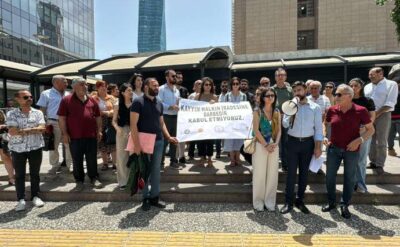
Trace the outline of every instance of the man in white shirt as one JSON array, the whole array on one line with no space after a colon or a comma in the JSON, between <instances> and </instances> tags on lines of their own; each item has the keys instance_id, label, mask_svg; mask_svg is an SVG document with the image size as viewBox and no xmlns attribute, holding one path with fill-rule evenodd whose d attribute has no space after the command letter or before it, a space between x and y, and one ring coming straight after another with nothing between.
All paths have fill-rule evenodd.
<instances>
[{"instance_id":1,"label":"man in white shirt","mask_svg":"<svg viewBox=\"0 0 400 247\"><path fill-rule=\"evenodd\" d=\"M380 175L384 173L383 169L387 154L387 143L391 120L391 111L393 111L397 101L398 91L397 82L389 80L384 77L383 70L381 67L374 67L369 72L369 78L371 82L365 86L364 91L365 97L373 99L376 109L376 118L374 124L375 130L376 130L372 138L369 156L371 169L376 169L377 174Z\"/></svg>"},{"instance_id":2,"label":"man in white shirt","mask_svg":"<svg viewBox=\"0 0 400 247\"><path fill-rule=\"evenodd\" d=\"M58 118L59 118L57 114L59 107L61 101L63 97L69 95L69 94L66 90L68 83L66 79L63 75L55 75L52 79L53 88L43 91L41 94L37 105L40 106L42 111L45 115L47 119L47 124L52 125L53 129L54 137L54 150L49 151L49 161L52 167L50 173L53 174L60 170L59 157L59 151L58 147L62 139L61 131L59 127ZM68 145L64 145L65 149L66 159L66 165L68 170L72 172L72 160L70 152Z\"/></svg>"},{"instance_id":3,"label":"man in white shirt","mask_svg":"<svg viewBox=\"0 0 400 247\"><path fill-rule=\"evenodd\" d=\"M320 106L321 111L324 119L326 113L330 106L331 106L329 98L328 98L324 95L322 95L320 94L322 86L321 82L317 81L312 81L309 86L310 94L307 98Z\"/></svg>"}]
</instances>

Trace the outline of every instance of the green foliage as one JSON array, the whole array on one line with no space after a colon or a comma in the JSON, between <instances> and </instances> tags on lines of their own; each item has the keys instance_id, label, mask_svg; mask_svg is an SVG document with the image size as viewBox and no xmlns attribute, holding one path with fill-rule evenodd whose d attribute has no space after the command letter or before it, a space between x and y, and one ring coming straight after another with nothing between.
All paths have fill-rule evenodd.
<instances>
[{"instance_id":1,"label":"green foliage","mask_svg":"<svg viewBox=\"0 0 400 247\"><path fill-rule=\"evenodd\" d=\"M400 43L400 0L392 0L390 1L394 1L395 6L391 12L391 18L392 22L396 25L396 28L397 38ZM380 6L381 6L385 5L388 1L389 0L376 0L376 4Z\"/></svg>"}]
</instances>

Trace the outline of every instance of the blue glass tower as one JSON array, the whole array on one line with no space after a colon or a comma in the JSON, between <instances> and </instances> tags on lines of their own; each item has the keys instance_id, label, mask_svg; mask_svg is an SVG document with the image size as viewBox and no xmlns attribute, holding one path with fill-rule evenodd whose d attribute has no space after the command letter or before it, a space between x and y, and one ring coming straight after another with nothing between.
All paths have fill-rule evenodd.
<instances>
[{"instance_id":1,"label":"blue glass tower","mask_svg":"<svg viewBox=\"0 0 400 247\"><path fill-rule=\"evenodd\" d=\"M138 52L143 52L166 51L166 36L165 13L165 0L139 0L139 12L138 45Z\"/></svg>"}]
</instances>

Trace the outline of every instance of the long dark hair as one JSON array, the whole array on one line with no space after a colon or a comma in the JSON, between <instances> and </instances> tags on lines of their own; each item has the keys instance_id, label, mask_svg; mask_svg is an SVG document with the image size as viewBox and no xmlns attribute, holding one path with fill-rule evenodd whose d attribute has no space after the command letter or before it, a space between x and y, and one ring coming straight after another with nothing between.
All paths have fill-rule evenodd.
<instances>
[{"instance_id":1,"label":"long dark hair","mask_svg":"<svg viewBox=\"0 0 400 247\"><path fill-rule=\"evenodd\" d=\"M365 83L361 78L354 78L349 81L349 86L351 81L355 81L359 84L361 89L360 88L360 92L359 97L365 97L364 91L364 87ZM355 95L355 92L354 93Z\"/></svg>"},{"instance_id":2,"label":"long dark hair","mask_svg":"<svg viewBox=\"0 0 400 247\"><path fill-rule=\"evenodd\" d=\"M273 92L274 96L274 100L272 104L272 111L274 111L276 107L277 96L276 91L272 88L268 88L264 90L262 90L260 97L260 101L259 108L262 112L264 107L265 107L265 103L264 98L268 91L269 92Z\"/></svg>"},{"instance_id":3,"label":"long dark hair","mask_svg":"<svg viewBox=\"0 0 400 247\"><path fill-rule=\"evenodd\" d=\"M119 88L119 97L118 95L119 101L119 106L126 101L125 100L123 93L127 90L126 89L130 87L131 88L133 89L131 85L132 84L127 83L123 83ZM123 105L125 105L124 103Z\"/></svg>"},{"instance_id":4,"label":"long dark hair","mask_svg":"<svg viewBox=\"0 0 400 247\"><path fill-rule=\"evenodd\" d=\"M136 80L138 77L142 78L142 82L141 91L144 92L144 82L143 78L144 79L142 75L140 74L135 73L129 80L128 83L130 83L133 90L134 92L136 89Z\"/></svg>"},{"instance_id":5,"label":"long dark hair","mask_svg":"<svg viewBox=\"0 0 400 247\"><path fill-rule=\"evenodd\" d=\"M211 84L211 88L210 92L211 94L215 94L215 89L213 80L209 77L204 77L200 80L202 80L201 89L199 97L199 100L201 96L204 92L204 86L206 82L209 82Z\"/></svg>"}]
</instances>

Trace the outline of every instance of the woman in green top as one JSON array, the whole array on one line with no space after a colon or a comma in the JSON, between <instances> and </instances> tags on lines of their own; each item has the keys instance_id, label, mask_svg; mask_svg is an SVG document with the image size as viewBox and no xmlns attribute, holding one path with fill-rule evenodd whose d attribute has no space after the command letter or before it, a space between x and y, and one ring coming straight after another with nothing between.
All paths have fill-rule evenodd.
<instances>
[{"instance_id":1,"label":"woman in green top","mask_svg":"<svg viewBox=\"0 0 400 247\"><path fill-rule=\"evenodd\" d=\"M256 150L252 157L253 173L253 206L256 211L263 211L265 207L269 211L275 211L276 201L276 194L278 182L279 154L279 143L281 136L281 118L279 110L276 107L276 93L274 89L269 88L261 92L259 108L254 111L253 118L253 128L256 139Z\"/></svg>"}]
</instances>

